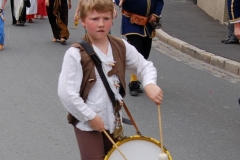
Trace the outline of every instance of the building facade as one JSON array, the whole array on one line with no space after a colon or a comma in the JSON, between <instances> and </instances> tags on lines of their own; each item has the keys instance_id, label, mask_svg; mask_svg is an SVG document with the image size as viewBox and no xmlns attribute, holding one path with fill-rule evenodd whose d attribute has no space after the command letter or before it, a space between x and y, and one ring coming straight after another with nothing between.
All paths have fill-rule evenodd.
<instances>
[{"instance_id":1,"label":"building facade","mask_svg":"<svg viewBox=\"0 0 240 160\"><path fill-rule=\"evenodd\" d=\"M196 2L198 6L210 16L217 20L222 24L223 24L227 23L229 19L228 16L227 4L227 0L197 0Z\"/></svg>"}]
</instances>

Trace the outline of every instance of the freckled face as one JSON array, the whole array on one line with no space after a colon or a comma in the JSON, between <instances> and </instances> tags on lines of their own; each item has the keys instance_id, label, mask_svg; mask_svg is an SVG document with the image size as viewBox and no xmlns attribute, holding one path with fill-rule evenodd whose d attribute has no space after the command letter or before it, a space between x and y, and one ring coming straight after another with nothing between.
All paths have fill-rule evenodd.
<instances>
[{"instance_id":1,"label":"freckled face","mask_svg":"<svg viewBox=\"0 0 240 160\"><path fill-rule=\"evenodd\" d=\"M90 36L95 39L100 39L106 37L106 36L109 32L112 26L113 20L112 15L110 11L109 12L99 13L94 10L90 12L89 12L84 20L82 20L82 24L86 29L89 35Z\"/></svg>"}]
</instances>

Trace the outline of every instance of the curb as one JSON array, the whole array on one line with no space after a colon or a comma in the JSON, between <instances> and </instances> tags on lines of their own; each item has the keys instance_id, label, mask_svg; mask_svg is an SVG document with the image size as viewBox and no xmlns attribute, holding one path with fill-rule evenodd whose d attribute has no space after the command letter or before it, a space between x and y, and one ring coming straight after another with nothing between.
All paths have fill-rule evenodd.
<instances>
[{"instance_id":1,"label":"curb","mask_svg":"<svg viewBox=\"0 0 240 160\"><path fill-rule=\"evenodd\" d=\"M175 48L180 51L189 55L197 59L205 62L214 66L218 67L227 71L229 71L238 75L240 75L240 63L229 59L218 56L214 54L198 48L194 46L183 41L173 37L168 34L161 29L157 29L156 32L156 37L162 41L163 42Z\"/></svg>"}]
</instances>

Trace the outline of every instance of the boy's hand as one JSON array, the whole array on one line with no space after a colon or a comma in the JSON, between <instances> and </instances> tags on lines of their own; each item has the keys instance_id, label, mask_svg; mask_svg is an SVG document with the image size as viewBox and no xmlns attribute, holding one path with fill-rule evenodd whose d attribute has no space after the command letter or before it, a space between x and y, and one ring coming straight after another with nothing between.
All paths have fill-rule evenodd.
<instances>
[{"instance_id":1,"label":"boy's hand","mask_svg":"<svg viewBox=\"0 0 240 160\"><path fill-rule=\"evenodd\" d=\"M89 123L91 128L100 132L103 132L101 131L105 130L104 125L104 123L102 119L99 115L97 115L91 120L89 120Z\"/></svg>"},{"instance_id":2,"label":"boy's hand","mask_svg":"<svg viewBox=\"0 0 240 160\"><path fill-rule=\"evenodd\" d=\"M152 100L157 104L161 104L163 99L163 93L161 89L161 88L154 84L150 84L146 85L144 89L148 97Z\"/></svg>"}]
</instances>

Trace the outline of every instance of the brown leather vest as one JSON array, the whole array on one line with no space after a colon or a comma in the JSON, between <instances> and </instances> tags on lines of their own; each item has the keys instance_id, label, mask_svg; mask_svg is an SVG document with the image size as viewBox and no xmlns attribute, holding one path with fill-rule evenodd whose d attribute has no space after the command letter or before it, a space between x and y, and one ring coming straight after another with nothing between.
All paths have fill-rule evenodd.
<instances>
[{"instance_id":1,"label":"brown leather vest","mask_svg":"<svg viewBox=\"0 0 240 160\"><path fill-rule=\"evenodd\" d=\"M119 38L108 35L108 36L112 49L114 61L116 61L115 65L112 69L112 70L108 72L108 76L112 76L113 74L117 75L119 79L121 84L120 93L122 97L124 97L126 92L125 72L126 54L126 48L123 41ZM80 95L83 99L85 101L93 85L95 84L96 80L95 69L95 65L91 58L85 51L82 46L78 43L74 43L72 46L80 49L81 59L81 63L83 71L83 77L81 86L80 91ZM91 46L92 44L87 34L83 37L84 41L85 39Z\"/></svg>"}]
</instances>

